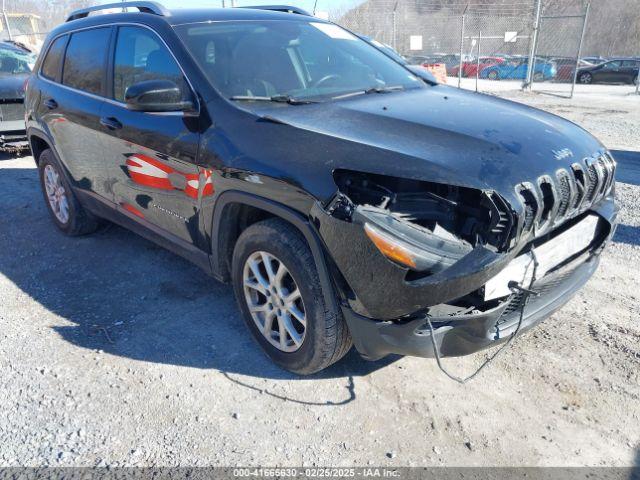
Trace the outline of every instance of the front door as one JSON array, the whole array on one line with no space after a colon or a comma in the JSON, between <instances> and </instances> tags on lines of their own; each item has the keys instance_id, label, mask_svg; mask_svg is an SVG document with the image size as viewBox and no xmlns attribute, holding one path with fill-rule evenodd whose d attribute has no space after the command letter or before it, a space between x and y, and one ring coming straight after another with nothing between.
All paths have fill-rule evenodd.
<instances>
[{"instance_id":1,"label":"front door","mask_svg":"<svg viewBox=\"0 0 640 480\"><path fill-rule=\"evenodd\" d=\"M109 187L114 202L128 215L193 244L197 238L199 197L207 194L208 178L203 170L196 165L199 137L196 118L186 116L181 112L167 112L151 113L128 110L124 102L127 88L142 81L162 79L174 81L183 91L185 99L191 99L194 95L175 59L156 33L145 27L131 26L122 26L117 28L113 67L111 101L106 101L101 112L102 137L106 159L105 163L109 173Z\"/></svg>"},{"instance_id":2,"label":"front door","mask_svg":"<svg viewBox=\"0 0 640 480\"><path fill-rule=\"evenodd\" d=\"M601 82L611 83L618 81L619 76L620 64L622 62L616 61L612 61L604 64L598 69L594 71L594 78Z\"/></svg>"}]
</instances>

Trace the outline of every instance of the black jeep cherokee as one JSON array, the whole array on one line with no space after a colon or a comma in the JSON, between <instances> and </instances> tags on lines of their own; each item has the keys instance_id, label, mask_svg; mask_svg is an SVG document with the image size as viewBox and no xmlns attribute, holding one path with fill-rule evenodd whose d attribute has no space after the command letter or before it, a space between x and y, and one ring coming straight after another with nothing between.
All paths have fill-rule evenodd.
<instances>
[{"instance_id":1,"label":"black jeep cherokee","mask_svg":"<svg viewBox=\"0 0 640 480\"><path fill-rule=\"evenodd\" d=\"M213 9L168 11L154 2L133 2L79 10L49 35L28 84L26 106L28 138L39 169L45 199L57 227L69 236L93 232L103 218L121 224L189 259L219 280L232 282L243 317L261 347L278 364L294 372L311 374L342 358L353 343L364 358L377 359L391 353L428 357L465 355L499 343L535 325L565 303L594 274L602 248L613 233L617 209L614 202L614 159L595 138L569 121L522 105L427 82L348 31L291 7ZM135 12L89 15L90 11L110 7L137 7Z\"/></svg>"}]
</instances>

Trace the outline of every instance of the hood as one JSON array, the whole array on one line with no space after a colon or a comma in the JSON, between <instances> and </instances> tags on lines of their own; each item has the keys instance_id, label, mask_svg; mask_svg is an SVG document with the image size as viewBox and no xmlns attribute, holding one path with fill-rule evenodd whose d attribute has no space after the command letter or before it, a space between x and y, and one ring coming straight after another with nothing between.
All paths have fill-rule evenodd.
<instances>
[{"instance_id":1,"label":"hood","mask_svg":"<svg viewBox=\"0 0 640 480\"><path fill-rule=\"evenodd\" d=\"M0 76L0 100L24 98L24 84L29 75L30 74L18 74L14 75Z\"/></svg>"},{"instance_id":2,"label":"hood","mask_svg":"<svg viewBox=\"0 0 640 480\"><path fill-rule=\"evenodd\" d=\"M363 95L340 101L297 106L264 104L255 107L254 113L279 123L384 151L385 163L377 162L372 158L329 159L333 168L343 168L434 181L445 181L463 186L494 189L509 196L515 185L524 181L535 183L541 175L554 175L557 171L601 151L603 147L593 136L573 123L554 115L517 103L490 96L438 85L410 91Z\"/></svg>"}]
</instances>

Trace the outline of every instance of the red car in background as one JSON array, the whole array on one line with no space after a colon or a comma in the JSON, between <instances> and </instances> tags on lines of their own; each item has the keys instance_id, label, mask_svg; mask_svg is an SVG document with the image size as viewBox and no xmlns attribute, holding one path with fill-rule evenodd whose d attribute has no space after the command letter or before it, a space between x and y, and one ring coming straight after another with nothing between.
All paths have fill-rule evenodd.
<instances>
[{"instance_id":1,"label":"red car in background","mask_svg":"<svg viewBox=\"0 0 640 480\"><path fill-rule=\"evenodd\" d=\"M506 60L502 57L498 57L484 56L480 58L479 67L477 60L467 61L462 63L462 77L475 77L480 71L486 67L502 63ZM450 75L455 76L459 75L460 64L451 69Z\"/></svg>"}]
</instances>

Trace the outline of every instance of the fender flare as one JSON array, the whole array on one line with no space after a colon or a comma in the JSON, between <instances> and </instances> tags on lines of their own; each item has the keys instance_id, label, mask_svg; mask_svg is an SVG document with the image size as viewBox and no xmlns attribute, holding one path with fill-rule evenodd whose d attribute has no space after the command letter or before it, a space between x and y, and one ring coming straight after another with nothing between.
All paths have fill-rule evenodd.
<instances>
[{"instance_id":1,"label":"fender flare","mask_svg":"<svg viewBox=\"0 0 640 480\"><path fill-rule=\"evenodd\" d=\"M325 252L319 235L308 219L298 212L280 203L249 193L233 190L222 192L215 203L211 233L211 268L214 276L219 277L219 264L220 260L219 249L219 234L224 211L226 206L236 203L242 204L261 209L290 223L300 231L305 238L311 250L317 269L325 301L325 305L334 307L334 311L339 311L339 307L335 293L334 287L325 257Z\"/></svg>"},{"instance_id":2,"label":"fender flare","mask_svg":"<svg viewBox=\"0 0 640 480\"><path fill-rule=\"evenodd\" d=\"M56 157L59 162L60 158L57 152L55 147L55 143L50 135L41 129L33 127L29 127L26 132L27 139L31 150L32 155L34 158L34 162L38 162L36 158L33 151L32 140L35 137L45 142L52 151Z\"/></svg>"},{"instance_id":3,"label":"fender flare","mask_svg":"<svg viewBox=\"0 0 640 480\"><path fill-rule=\"evenodd\" d=\"M65 164L61 160L61 158L56 149L55 144L52 138L46 133L43 130L31 127L27 131L27 137L31 151L34 161L37 166L37 160L35 157L32 146L31 140L34 136L45 142L50 150L51 150L55 158L62 169L62 173L71 185L73 190L73 184L71 176Z\"/></svg>"}]
</instances>

